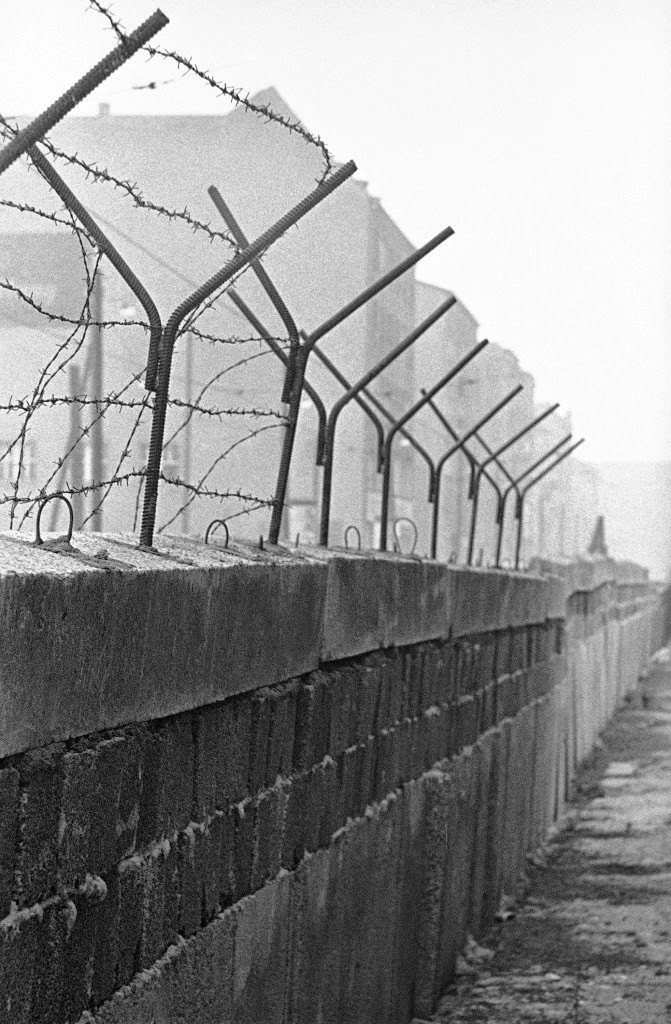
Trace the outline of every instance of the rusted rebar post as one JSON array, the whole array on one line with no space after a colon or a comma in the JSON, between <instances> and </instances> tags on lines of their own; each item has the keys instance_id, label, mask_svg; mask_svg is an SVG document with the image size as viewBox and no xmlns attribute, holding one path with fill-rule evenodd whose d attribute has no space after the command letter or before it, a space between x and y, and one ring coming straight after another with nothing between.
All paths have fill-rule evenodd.
<instances>
[{"instance_id":1,"label":"rusted rebar post","mask_svg":"<svg viewBox=\"0 0 671 1024\"><path fill-rule=\"evenodd\" d=\"M39 140L91 92L119 68L161 29L170 21L158 8L145 22L123 39L121 43L73 85L27 126L16 134L12 140L0 151L0 175L6 170L24 153Z\"/></svg>"},{"instance_id":2,"label":"rusted rebar post","mask_svg":"<svg viewBox=\"0 0 671 1024\"><path fill-rule=\"evenodd\" d=\"M436 466L436 473L435 492L432 512L431 557L435 559L437 555L437 545L441 478L443 469L448 460L461 450L468 458L472 473L477 466L477 471L482 471L482 467L472 455L464 446L472 437L519 393L524 387L520 384L513 389L499 402L494 406L462 437L458 437L447 424L446 420L431 398L427 398L427 402L438 415L454 438L455 444L441 457ZM487 478L498 491L497 487L485 467L484 472ZM423 388L422 393L427 397L427 393Z\"/></svg>"},{"instance_id":3,"label":"rusted rebar post","mask_svg":"<svg viewBox=\"0 0 671 1024\"><path fill-rule=\"evenodd\" d=\"M238 273L286 231L329 195L355 172L357 166L351 161L340 168L271 227L185 299L171 314L164 328L148 459L140 539L140 544L145 547L152 547L155 521L161 458L169 392L172 357L178 330L185 317L213 293Z\"/></svg>"},{"instance_id":4,"label":"rusted rebar post","mask_svg":"<svg viewBox=\"0 0 671 1024\"><path fill-rule=\"evenodd\" d=\"M515 560L515 569L519 569L519 562L521 547L523 523L524 503L527 493L547 475L555 469L559 464L576 450L579 446L583 444L585 439L583 437L560 455L522 490L518 497L516 505L516 517L518 521Z\"/></svg>"},{"instance_id":5,"label":"rusted rebar post","mask_svg":"<svg viewBox=\"0 0 671 1024\"><path fill-rule=\"evenodd\" d=\"M542 413L531 421L523 428L510 438L482 463L484 467L496 459L551 414L558 408L559 403L555 403ZM472 499L472 504L468 551L468 566L472 565L477 517L480 482L482 474L480 470L476 476Z\"/></svg>"},{"instance_id":6,"label":"rusted rebar post","mask_svg":"<svg viewBox=\"0 0 671 1024\"><path fill-rule=\"evenodd\" d=\"M561 448L571 439L573 434L569 433L547 451L522 473L512 480L501 496L498 504L497 513L498 534L496 552L496 567L500 567L500 562L505 521L505 509L508 496L514 489L519 499L519 483Z\"/></svg>"},{"instance_id":7,"label":"rusted rebar post","mask_svg":"<svg viewBox=\"0 0 671 1024\"><path fill-rule=\"evenodd\" d=\"M232 285L227 291L227 295L256 332L262 337L272 351L284 365L288 373L289 365L289 357L239 294ZM316 464L321 466L323 462L324 437L327 415L325 406L319 394L305 378L302 388L310 398L316 410L318 418L318 431L316 449Z\"/></svg>"},{"instance_id":8,"label":"rusted rebar post","mask_svg":"<svg viewBox=\"0 0 671 1024\"><path fill-rule=\"evenodd\" d=\"M70 188L37 147L33 145L27 151L30 158L43 177L68 209L74 214L102 251L141 304L148 318L150 332L149 347L145 377L145 388L150 391L154 391L162 327L160 315L150 295L115 247Z\"/></svg>"},{"instance_id":9,"label":"rusted rebar post","mask_svg":"<svg viewBox=\"0 0 671 1024\"><path fill-rule=\"evenodd\" d=\"M310 355L315 343L352 315L367 302L417 263L426 255L454 233L452 227L447 227L381 277L309 334L298 352L289 413L289 427L285 433L281 455L275 501L272 512L269 539L272 543L276 543L279 536L300 404L303 380Z\"/></svg>"},{"instance_id":10,"label":"rusted rebar post","mask_svg":"<svg viewBox=\"0 0 671 1024\"><path fill-rule=\"evenodd\" d=\"M428 391L403 414L394 424L389 431L385 442L382 490L382 499L380 525L380 551L386 550L389 503L389 496L391 481L391 455L394 438L401 428L453 379L490 343L485 339L476 345L468 352ZM433 492L435 501L436 488L434 480Z\"/></svg>"},{"instance_id":11,"label":"rusted rebar post","mask_svg":"<svg viewBox=\"0 0 671 1024\"><path fill-rule=\"evenodd\" d=\"M407 350L434 324L451 308L455 305L457 300L453 295L442 303L409 334L380 360L349 389L332 407L327 422L325 445L320 528L320 545L327 546L328 540L335 441L335 433L339 416L348 403ZM382 465L382 457L378 463L378 472Z\"/></svg>"},{"instance_id":12,"label":"rusted rebar post","mask_svg":"<svg viewBox=\"0 0 671 1024\"><path fill-rule=\"evenodd\" d=\"M290 340L290 352L281 399L283 403L289 403L295 368L296 355L300 342L298 328L293 318L276 287L265 270L260 259L250 261L250 266L270 300L283 323ZM249 242L232 212L215 186L211 186L208 190L208 194L222 217L235 241L241 249L248 246Z\"/></svg>"}]
</instances>

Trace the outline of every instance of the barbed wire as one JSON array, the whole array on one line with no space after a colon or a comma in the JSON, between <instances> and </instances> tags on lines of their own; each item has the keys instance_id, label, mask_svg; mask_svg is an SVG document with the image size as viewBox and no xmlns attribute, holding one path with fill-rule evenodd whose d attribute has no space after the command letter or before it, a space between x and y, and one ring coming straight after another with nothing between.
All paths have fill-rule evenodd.
<instances>
[{"instance_id":1,"label":"barbed wire","mask_svg":"<svg viewBox=\"0 0 671 1024\"><path fill-rule=\"evenodd\" d=\"M171 50L146 44L141 48L151 57L157 56L175 63L186 72L194 75L219 94L268 122L275 122L285 129L302 137L306 144L314 146L321 151L324 164L323 172L320 180L324 180L332 170L333 165L330 151L320 136L313 134L299 122L273 111L269 105L257 103L250 99L248 94L243 95L243 90L218 81L210 72L200 69L193 60ZM120 42L126 42L126 34L120 21L113 16L109 8L99 0L89 0L89 7L106 19Z\"/></svg>"},{"instance_id":2,"label":"barbed wire","mask_svg":"<svg viewBox=\"0 0 671 1024\"><path fill-rule=\"evenodd\" d=\"M137 528L146 473L154 394L143 387L145 366L132 332L151 333L149 320L137 315L132 298L112 311L103 298L103 279L122 282L108 268L101 244L49 188L53 200L35 199L31 184L37 170L29 156L20 163L30 173L25 193L0 196L0 210L18 219L11 250L3 249L0 267L0 328L11 333L13 344L0 369L0 507L10 529L24 529L41 501L62 496L76 504L77 528L91 524L102 511L112 508L115 520ZM274 498L253 492L252 460L240 455L251 442L264 444L269 431L286 428L285 410L278 408L283 371L272 358L272 375L255 373L269 354L268 340L283 352L290 349L288 337L273 335L263 339L232 328L240 313L221 300L250 268L246 267L193 311L180 327L175 358L181 359L168 402L169 425L162 447L164 463L159 476L166 488L160 533L185 523L197 502L228 502L227 520L271 508ZM78 152L71 153L46 136L39 141L39 151L83 176L84 182L119 193L121 202L175 225L188 228L204 243L224 244L234 256L240 250L231 235L184 207L162 202L141 184ZM146 56L175 64L181 76L193 77L239 108L298 137L321 153L323 181L333 168L331 156L323 140L299 123L227 84L176 51L148 46ZM69 283L63 294L37 258L21 262L21 235L42 238L50 235L54 262ZM125 30L101 0L90 0L89 6L106 21L121 41ZM220 392L229 376L241 377L240 402L223 401ZM188 277L141 243L139 247L162 271L169 270L190 284ZM20 131L19 124L0 114L0 138L11 139ZM101 388L94 378L101 350L109 383ZM236 470L246 483L238 485L225 470L234 455ZM94 439L104 437L102 458L95 462ZM28 350L20 368L13 360L19 344ZM117 225L90 212L93 219L116 231ZM213 353L199 365L196 354L210 348ZM56 525L59 503L51 509L51 529ZM264 463L273 471L274 447ZM135 245L135 240L119 228L120 235ZM40 169L37 179L41 190L45 174ZM124 496L128 488L135 495L130 502ZM216 433L206 425L220 423ZM36 223L24 228L23 218Z\"/></svg>"}]
</instances>

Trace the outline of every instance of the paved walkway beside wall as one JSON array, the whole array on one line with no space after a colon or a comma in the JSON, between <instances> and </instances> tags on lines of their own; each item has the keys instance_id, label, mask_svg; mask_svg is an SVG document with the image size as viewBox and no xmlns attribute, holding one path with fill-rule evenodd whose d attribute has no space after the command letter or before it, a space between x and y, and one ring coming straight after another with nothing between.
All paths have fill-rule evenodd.
<instances>
[{"instance_id":1,"label":"paved walkway beside wall","mask_svg":"<svg viewBox=\"0 0 671 1024\"><path fill-rule=\"evenodd\" d=\"M658 661L602 736L602 743L578 778L575 798L560 829L528 865L528 893L514 916L499 925L461 960L457 986L443 999L436 1021L499 1024L554 1021L582 1024L652 1024L671 1021L671 664Z\"/></svg>"}]
</instances>

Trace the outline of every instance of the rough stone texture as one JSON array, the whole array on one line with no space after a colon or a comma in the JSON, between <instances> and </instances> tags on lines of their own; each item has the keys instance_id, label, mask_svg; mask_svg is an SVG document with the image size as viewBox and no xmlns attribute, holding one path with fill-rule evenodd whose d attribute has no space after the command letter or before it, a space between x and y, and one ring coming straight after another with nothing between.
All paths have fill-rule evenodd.
<instances>
[{"instance_id":1,"label":"rough stone texture","mask_svg":"<svg viewBox=\"0 0 671 1024\"><path fill-rule=\"evenodd\" d=\"M539 577L475 569L460 569L435 562L378 554L335 553L314 549L262 551L239 543L226 549L175 538L157 538L155 553L139 550L133 537L81 534L75 534L70 556L39 547L14 534L0 535L0 681L0 757L100 730L171 715L292 678L327 662L379 649L545 620L553 586Z\"/></svg>"},{"instance_id":2,"label":"rough stone texture","mask_svg":"<svg viewBox=\"0 0 671 1024\"><path fill-rule=\"evenodd\" d=\"M501 894L513 890L526 854L542 837L564 800L577 764L621 696L632 687L650 651L654 608L650 595L624 593L611 583L569 598L568 643L556 614L556 584L520 574L455 569L411 559L202 548L169 540L162 554L140 553L117 542L112 557L131 567L102 569L48 552L28 552L40 565L25 578L44 614L45 560L68 562L54 585L40 640L44 652L59 596L78 629L86 629L81 597L109 587L117 603L148 588L149 607L128 626L128 651L137 654L136 675L100 680L103 690L126 696L136 721L47 744L0 762L0 891L7 915L0 923L0 1009L19 1021L216 1021L408 1021L413 1014L430 1014L451 978L462 944L491 925ZM84 679L77 729L107 713L95 706L94 670L106 652L120 674L124 651L114 649L114 634L131 614L109 610L110 633L90 656L82 643L75 669ZM52 637L51 668L63 701L78 699L78 688L57 683L75 634L67 626ZM346 611L348 589L363 599L354 615ZM26 670L14 637L14 678ZM172 657L181 667L179 686L173 669L160 675ZM5 980L13 975L29 991L16 993ZM100 602L91 614L95 630L102 631ZM17 714L10 684L4 711ZM25 558L24 544L11 541L14 558ZM294 613L308 632L296 637ZM245 573L250 573L250 592L241 597ZM53 707L37 729L53 725Z\"/></svg>"},{"instance_id":3,"label":"rough stone texture","mask_svg":"<svg viewBox=\"0 0 671 1024\"><path fill-rule=\"evenodd\" d=\"M671 673L668 662L657 666L625 708L619 711L602 736L602 743L578 776L575 802L546 847L529 863L529 888L515 916L499 926L462 963L457 983L443 1001L435 1021L499 1024L551 1021L586 1024L651 1024L668 1022L671 986L671 875L668 779L671 768Z\"/></svg>"}]
</instances>

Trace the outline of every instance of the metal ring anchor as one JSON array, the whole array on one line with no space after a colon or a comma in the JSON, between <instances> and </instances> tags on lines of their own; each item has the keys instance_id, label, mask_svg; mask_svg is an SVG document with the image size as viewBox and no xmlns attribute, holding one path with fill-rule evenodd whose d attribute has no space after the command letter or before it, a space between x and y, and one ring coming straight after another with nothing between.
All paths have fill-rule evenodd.
<instances>
[{"instance_id":1,"label":"metal ring anchor","mask_svg":"<svg viewBox=\"0 0 671 1024\"><path fill-rule=\"evenodd\" d=\"M394 522L393 530L395 539L395 549L398 553L412 555L415 551L418 539L418 531L416 523L410 517L398 517ZM413 539L411 548L408 552L404 552L402 548L398 530L399 525L403 523L409 524L413 531Z\"/></svg>"},{"instance_id":2,"label":"metal ring anchor","mask_svg":"<svg viewBox=\"0 0 671 1024\"><path fill-rule=\"evenodd\" d=\"M345 529L344 536L344 540L345 548L349 551L349 543L348 539L351 531L352 531L356 534L357 542L357 550L360 551L361 549L361 534L359 529L355 524L351 524Z\"/></svg>"},{"instance_id":3,"label":"metal ring anchor","mask_svg":"<svg viewBox=\"0 0 671 1024\"><path fill-rule=\"evenodd\" d=\"M219 526L223 526L225 533L225 538L224 547L228 549L229 543L229 529L224 519L215 519L211 521L206 530L204 538L204 543L207 545L209 541L210 534Z\"/></svg>"},{"instance_id":4,"label":"metal ring anchor","mask_svg":"<svg viewBox=\"0 0 671 1024\"><path fill-rule=\"evenodd\" d=\"M74 512L73 507L70 501L65 495L60 494L56 494L44 498L39 502L36 520L36 526L35 545L39 546L43 544L40 527L42 514L44 507L51 501L55 499L59 499L66 503L69 514L69 521L68 530L66 536L66 542L69 544L72 538L74 525Z\"/></svg>"}]
</instances>

